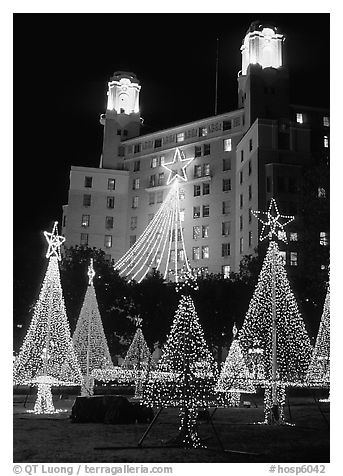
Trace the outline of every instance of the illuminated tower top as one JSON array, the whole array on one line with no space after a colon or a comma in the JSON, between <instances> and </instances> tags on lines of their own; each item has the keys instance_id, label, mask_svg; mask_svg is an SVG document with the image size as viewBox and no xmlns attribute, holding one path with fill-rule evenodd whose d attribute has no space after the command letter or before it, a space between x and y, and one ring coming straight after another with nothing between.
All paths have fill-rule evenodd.
<instances>
[{"instance_id":1,"label":"illuminated tower top","mask_svg":"<svg viewBox=\"0 0 343 476\"><path fill-rule=\"evenodd\" d=\"M108 94L107 111L114 111L118 114L124 114L129 115L133 113L135 114L139 113L139 94L141 87L135 74L126 72L118 71L113 75L108 83Z\"/></svg>"},{"instance_id":2,"label":"illuminated tower top","mask_svg":"<svg viewBox=\"0 0 343 476\"><path fill-rule=\"evenodd\" d=\"M264 24L259 21L255 21L250 26L247 32L241 47L242 57L242 75L246 75L249 64L258 64L265 68L269 67L278 68L283 66L282 57L282 46L284 39L284 35L280 34L277 27Z\"/></svg>"}]
</instances>

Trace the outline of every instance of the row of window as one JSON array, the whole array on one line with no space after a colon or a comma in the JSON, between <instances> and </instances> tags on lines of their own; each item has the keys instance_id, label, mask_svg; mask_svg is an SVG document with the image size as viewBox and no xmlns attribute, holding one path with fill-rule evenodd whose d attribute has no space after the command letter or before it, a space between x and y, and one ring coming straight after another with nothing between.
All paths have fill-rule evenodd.
<instances>
[{"instance_id":1,"label":"row of window","mask_svg":"<svg viewBox=\"0 0 343 476\"><path fill-rule=\"evenodd\" d=\"M85 176L84 181L84 187L87 188L92 188L93 184L93 177L91 176ZM107 187L107 189L112 191L115 190L116 182L114 178L108 178Z\"/></svg>"},{"instance_id":2,"label":"row of window","mask_svg":"<svg viewBox=\"0 0 343 476\"><path fill-rule=\"evenodd\" d=\"M106 199L106 207L109 209L113 209L115 205L115 197L113 196L107 196ZM90 194L84 194L83 197L83 206L86 207L90 207L92 202L92 198Z\"/></svg>"},{"instance_id":3,"label":"row of window","mask_svg":"<svg viewBox=\"0 0 343 476\"><path fill-rule=\"evenodd\" d=\"M300 124L303 124L305 121L306 123L306 114L300 113L296 113L296 122ZM323 116L322 121L324 127L329 127L330 125L330 121L328 116Z\"/></svg>"},{"instance_id":4,"label":"row of window","mask_svg":"<svg viewBox=\"0 0 343 476\"><path fill-rule=\"evenodd\" d=\"M113 239L112 235L105 235L104 238L104 247L106 248L110 248L112 247ZM88 245L89 235L88 233L81 233L80 242L81 245L86 246Z\"/></svg>"},{"instance_id":5,"label":"row of window","mask_svg":"<svg viewBox=\"0 0 343 476\"><path fill-rule=\"evenodd\" d=\"M108 229L113 229L114 225L114 217L112 216L106 216L105 219L105 228ZM81 226L85 228L90 226L90 215L86 214L83 214L81 220Z\"/></svg>"},{"instance_id":6,"label":"row of window","mask_svg":"<svg viewBox=\"0 0 343 476\"><path fill-rule=\"evenodd\" d=\"M291 193L297 193L298 191L298 181L296 177L291 177L277 176L276 179L276 184L274 184L274 192L277 191L282 193L286 192ZM267 193L271 193L272 192L272 177L267 175L266 180L266 189ZM276 185L276 189L275 191L275 186Z\"/></svg>"}]
</instances>

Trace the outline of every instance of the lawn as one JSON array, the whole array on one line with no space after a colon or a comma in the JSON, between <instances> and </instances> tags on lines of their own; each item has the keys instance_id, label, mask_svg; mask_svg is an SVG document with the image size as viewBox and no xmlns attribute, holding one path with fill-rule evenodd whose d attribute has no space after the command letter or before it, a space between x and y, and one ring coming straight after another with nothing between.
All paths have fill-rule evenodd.
<instances>
[{"instance_id":1,"label":"lawn","mask_svg":"<svg viewBox=\"0 0 343 476\"><path fill-rule=\"evenodd\" d=\"M69 463L93 463L156 462L265 462L322 463L329 462L329 403L317 404L310 392L304 394L291 397L286 408L286 416L295 426L269 426L253 424L263 420L263 401L261 396L256 398L257 409L254 404L249 408L220 408L215 411L213 418L214 425L221 442L226 451L222 451L210 423L206 421L199 421L199 432L209 449L190 450L164 447L164 443L176 435L178 427L178 411L174 409L164 409L143 444L143 448L137 448L137 444L147 428L147 424L118 425L98 423L71 423L70 413L75 397L70 395L63 399L54 396L56 408L67 409L65 413L49 416L29 414L26 410L33 408L34 397L30 396L24 408L25 395L14 395L14 462L19 463L29 462L54 463L62 462Z\"/></svg>"}]
</instances>

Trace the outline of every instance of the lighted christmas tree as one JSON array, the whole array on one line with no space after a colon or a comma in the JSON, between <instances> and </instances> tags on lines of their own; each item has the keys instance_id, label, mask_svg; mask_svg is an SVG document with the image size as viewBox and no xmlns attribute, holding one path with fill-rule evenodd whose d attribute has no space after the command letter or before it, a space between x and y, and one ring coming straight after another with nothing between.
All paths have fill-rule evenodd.
<instances>
[{"instance_id":1,"label":"lighted christmas tree","mask_svg":"<svg viewBox=\"0 0 343 476\"><path fill-rule=\"evenodd\" d=\"M255 393L256 391L251 381L251 376L247 366L239 344L239 340L237 338L237 328L234 324L233 331L233 340L226 359L224 363L216 386L216 390L224 394L223 402L231 406L239 406L241 393Z\"/></svg>"},{"instance_id":2,"label":"lighted christmas tree","mask_svg":"<svg viewBox=\"0 0 343 476\"><path fill-rule=\"evenodd\" d=\"M260 382L265 388L265 423L281 423L283 419L283 407L285 399L285 387L292 385L297 385L304 382L311 355L311 344L288 280L283 261L276 241L270 241L268 249L259 277L258 282L249 306L239 337L240 344L243 352L246 356L257 345L261 352L260 359L263 369L259 373ZM263 224L260 240L267 238L272 239L274 235L286 242L284 227L295 217L284 216L279 214L275 201L272 198L266 219L259 219ZM254 212L258 217L260 212Z\"/></svg>"},{"instance_id":3,"label":"lighted christmas tree","mask_svg":"<svg viewBox=\"0 0 343 476\"><path fill-rule=\"evenodd\" d=\"M186 447L198 447L202 445L197 431L197 412L199 408L207 407L216 399L214 388L217 374L214 360L205 341L202 329L191 297L188 293L190 286L195 286L193 278L186 276L184 282L180 283L179 289L181 297L169 335L156 371L151 373L150 379L145 388L143 399L144 403L151 406L180 407L180 424L178 437L174 440L174 444Z\"/></svg>"},{"instance_id":4,"label":"lighted christmas tree","mask_svg":"<svg viewBox=\"0 0 343 476\"><path fill-rule=\"evenodd\" d=\"M38 385L38 394L34 409L34 413L51 413L55 412L52 399L51 386L66 385L80 385L82 378L70 333L61 286L58 262L61 260L60 247L65 239L58 235L57 222L55 222L52 233L44 232L49 245L46 256L49 260L47 269L39 296L29 328L19 353L14 363L14 384L31 385Z\"/></svg>"},{"instance_id":5,"label":"lighted christmas tree","mask_svg":"<svg viewBox=\"0 0 343 476\"><path fill-rule=\"evenodd\" d=\"M307 381L310 385L324 387L328 387L330 383L330 287L328 287L318 333L310 364L307 373Z\"/></svg>"},{"instance_id":6,"label":"lighted christmas tree","mask_svg":"<svg viewBox=\"0 0 343 476\"><path fill-rule=\"evenodd\" d=\"M88 270L88 285L84 300L73 337L74 348L77 355L83 377L83 382L81 392L81 396L88 396L93 394L93 382L92 371L96 369L104 370L113 368L113 366L104 331L98 306L96 294L93 282L95 274L93 266L93 260L92 258Z\"/></svg>"}]
</instances>

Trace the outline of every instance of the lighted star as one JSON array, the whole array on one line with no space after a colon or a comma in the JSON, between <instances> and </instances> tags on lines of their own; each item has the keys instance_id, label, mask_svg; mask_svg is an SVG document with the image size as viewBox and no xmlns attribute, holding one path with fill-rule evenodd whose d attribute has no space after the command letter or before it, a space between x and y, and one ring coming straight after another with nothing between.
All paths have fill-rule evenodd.
<instances>
[{"instance_id":1,"label":"lighted star","mask_svg":"<svg viewBox=\"0 0 343 476\"><path fill-rule=\"evenodd\" d=\"M271 241L274 234L278 239L287 243L287 238L286 233L283 228L296 218L293 216L289 216L281 215L278 210L276 202L273 197L270 202L269 208L267 212L256 211L252 211L252 213L263 225L261 233L259 238L261 242L268 237ZM260 218L262 214L264 218Z\"/></svg>"},{"instance_id":2,"label":"lighted star","mask_svg":"<svg viewBox=\"0 0 343 476\"><path fill-rule=\"evenodd\" d=\"M137 316L134 318L135 320L136 327L141 327L141 326L143 319L141 317Z\"/></svg>"},{"instance_id":3,"label":"lighted star","mask_svg":"<svg viewBox=\"0 0 343 476\"><path fill-rule=\"evenodd\" d=\"M93 279L96 273L95 272L93 266L93 260L91 257L90 262L90 266L89 264L87 275L88 273L89 280L88 284L91 285L93 284Z\"/></svg>"},{"instance_id":4,"label":"lighted star","mask_svg":"<svg viewBox=\"0 0 343 476\"><path fill-rule=\"evenodd\" d=\"M44 234L46 239L48 243L48 249L46 255L47 258L53 257L57 257L60 262L61 258L60 248L65 239L63 236L59 236L57 226L58 222L56 221L54 224L53 229L51 233L44 231Z\"/></svg>"},{"instance_id":5,"label":"lighted star","mask_svg":"<svg viewBox=\"0 0 343 476\"><path fill-rule=\"evenodd\" d=\"M186 169L189 164L193 161L194 157L189 159L185 159L184 153L177 148L175 151L173 161L162 165L170 172L167 182L167 186L177 179L177 178L186 182L187 180Z\"/></svg>"}]
</instances>

